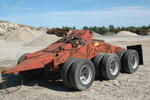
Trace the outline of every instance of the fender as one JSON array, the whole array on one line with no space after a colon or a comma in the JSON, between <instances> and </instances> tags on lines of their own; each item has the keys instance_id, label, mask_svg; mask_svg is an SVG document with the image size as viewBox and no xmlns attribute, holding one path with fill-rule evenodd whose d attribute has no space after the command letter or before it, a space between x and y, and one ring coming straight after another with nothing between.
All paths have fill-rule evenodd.
<instances>
[{"instance_id":1,"label":"fender","mask_svg":"<svg viewBox=\"0 0 150 100\"><path fill-rule=\"evenodd\" d=\"M127 49L132 49L137 51L139 55L139 65L144 65L143 56L143 52L142 45L140 43L139 45L135 45L127 46Z\"/></svg>"}]
</instances>

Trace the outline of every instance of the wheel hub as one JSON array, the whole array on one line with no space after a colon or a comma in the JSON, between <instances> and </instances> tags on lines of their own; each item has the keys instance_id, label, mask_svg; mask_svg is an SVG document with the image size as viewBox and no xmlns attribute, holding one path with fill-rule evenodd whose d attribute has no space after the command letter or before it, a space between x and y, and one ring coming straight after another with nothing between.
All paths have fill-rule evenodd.
<instances>
[{"instance_id":1,"label":"wheel hub","mask_svg":"<svg viewBox=\"0 0 150 100\"><path fill-rule=\"evenodd\" d=\"M134 56L136 55L132 55L130 61L131 61L131 65L133 69L136 69L138 65L138 59Z\"/></svg>"},{"instance_id":2,"label":"wheel hub","mask_svg":"<svg viewBox=\"0 0 150 100\"><path fill-rule=\"evenodd\" d=\"M80 79L81 83L85 85L89 84L92 78L92 74L91 70L90 70L88 65L84 65L80 71Z\"/></svg>"},{"instance_id":3,"label":"wheel hub","mask_svg":"<svg viewBox=\"0 0 150 100\"><path fill-rule=\"evenodd\" d=\"M110 67L110 71L112 75L116 75L118 72L119 68L119 64L115 61L113 61L115 60L111 61Z\"/></svg>"}]
</instances>

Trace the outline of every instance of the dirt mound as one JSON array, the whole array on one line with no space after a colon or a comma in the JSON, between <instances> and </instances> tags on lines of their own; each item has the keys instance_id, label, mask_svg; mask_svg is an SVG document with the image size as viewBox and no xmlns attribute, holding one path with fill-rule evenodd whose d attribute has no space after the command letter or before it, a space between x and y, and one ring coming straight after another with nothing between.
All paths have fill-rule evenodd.
<instances>
[{"instance_id":1,"label":"dirt mound","mask_svg":"<svg viewBox=\"0 0 150 100\"><path fill-rule=\"evenodd\" d=\"M31 30L30 28L26 27L22 28L20 28L17 30L13 32L9 35L6 37L7 42L8 41L21 42L28 42L34 40L36 38L37 38L43 34L43 33L40 32L36 30Z\"/></svg>"},{"instance_id":2,"label":"dirt mound","mask_svg":"<svg viewBox=\"0 0 150 100\"><path fill-rule=\"evenodd\" d=\"M43 35L36 39L24 45L25 46L44 46L45 47L51 44L52 43L53 43L59 39L61 38L54 35L44 34Z\"/></svg>"},{"instance_id":3,"label":"dirt mound","mask_svg":"<svg viewBox=\"0 0 150 100\"><path fill-rule=\"evenodd\" d=\"M135 33L133 33L129 31L121 31L119 32L115 35L122 36L139 36Z\"/></svg>"}]
</instances>

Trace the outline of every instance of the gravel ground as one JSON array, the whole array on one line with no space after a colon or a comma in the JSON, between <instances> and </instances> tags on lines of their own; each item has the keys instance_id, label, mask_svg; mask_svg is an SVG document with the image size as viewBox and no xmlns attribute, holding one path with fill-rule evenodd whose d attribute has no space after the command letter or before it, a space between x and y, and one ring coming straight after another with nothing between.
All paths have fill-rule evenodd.
<instances>
[{"instance_id":1,"label":"gravel ground","mask_svg":"<svg viewBox=\"0 0 150 100\"><path fill-rule=\"evenodd\" d=\"M6 94L6 93L2 87L2 84L0 84L0 100L74 100L78 99L83 100L100 100L98 99L107 100L150 100L150 66L150 60L149 62L150 56L149 57L150 51L150 36L124 37L108 36L102 37L104 36L100 37L97 37L97 39L102 39L115 45L120 45L118 46L124 47L127 45L142 44L143 46L144 58L144 65L140 66L139 70L135 73L130 75L131 74L124 74L120 73L119 77L117 79L108 81L101 81L95 80L91 88L87 90L83 91L72 91L63 85L61 80L55 81L46 81L42 80L36 81L25 81L21 89L9 94ZM17 60L20 55L26 52L33 52L39 49L44 48L42 47L22 47L23 43L12 43L6 42L2 41L4 42L0 42L0 66L10 66L8 67L15 65ZM19 85L21 79L19 76L11 75L9 77L10 81L8 84L8 89L11 90L17 89Z\"/></svg>"}]
</instances>

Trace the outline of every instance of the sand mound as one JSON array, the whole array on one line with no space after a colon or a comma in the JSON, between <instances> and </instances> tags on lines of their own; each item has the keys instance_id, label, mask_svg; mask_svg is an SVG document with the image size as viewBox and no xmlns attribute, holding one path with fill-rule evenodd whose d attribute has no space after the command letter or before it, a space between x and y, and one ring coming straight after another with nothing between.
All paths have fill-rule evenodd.
<instances>
[{"instance_id":1,"label":"sand mound","mask_svg":"<svg viewBox=\"0 0 150 100\"><path fill-rule=\"evenodd\" d=\"M24 45L25 46L44 46L45 47L51 44L52 43L56 42L59 38L60 39L61 38L54 35L44 34L43 35L36 39Z\"/></svg>"},{"instance_id":2,"label":"sand mound","mask_svg":"<svg viewBox=\"0 0 150 100\"><path fill-rule=\"evenodd\" d=\"M6 41L4 39L0 37L0 43Z\"/></svg>"},{"instance_id":3,"label":"sand mound","mask_svg":"<svg viewBox=\"0 0 150 100\"><path fill-rule=\"evenodd\" d=\"M93 38L99 37L103 35L98 34L100 33L92 32L93 34Z\"/></svg>"},{"instance_id":4,"label":"sand mound","mask_svg":"<svg viewBox=\"0 0 150 100\"><path fill-rule=\"evenodd\" d=\"M133 33L129 31L121 31L119 32L115 35L122 36L139 36L135 33Z\"/></svg>"},{"instance_id":5,"label":"sand mound","mask_svg":"<svg viewBox=\"0 0 150 100\"><path fill-rule=\"evenodd\" d=\"M111 32L107 32L102 35L108 36L111 36L115 34Z\"/></svg>"},{"instance_id":6,"label":"sand mound","mask_svg":"<svg viewBox=\"0 0 150 100\"><path fill-rule=\"evenodd\" d=\"M39 32L35 30L31 30L30 28L24 27L25 28L20 28L14 32L13 32L9 35L6 37L7 42L8 41L21 42L27 42L31 41L36 38L37 38L43 34L44 33Z\"/></svg>"},{"instance_id":7,"label":"sand mound","mask_svg":"<svg viewBox=\"0 0 150 100\"><path fill-rule=\"evenodd\" d=\"M56 41L61 38L63 37L59 37L53 34L43 34L43 35L38 38L37 38L34 40L24 45L25 46L41 46L45 47L51 44L52 43L56 42ZM96 37L100 37L101 35L97 33L93 32L93 36Z\"/></svg>"},{"instance_id":8,"label":"sand mound","mask_svg":"<svg viewBox=\"0 0 150 100\"><path fill-rule=\"evenodd\" d=\"M48 33L46 32L50 29L47 27L38 27L37 30L43 33Z\"/></svg>"}]
</instances>

